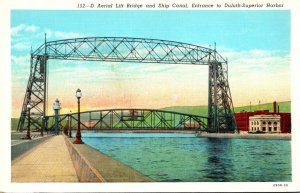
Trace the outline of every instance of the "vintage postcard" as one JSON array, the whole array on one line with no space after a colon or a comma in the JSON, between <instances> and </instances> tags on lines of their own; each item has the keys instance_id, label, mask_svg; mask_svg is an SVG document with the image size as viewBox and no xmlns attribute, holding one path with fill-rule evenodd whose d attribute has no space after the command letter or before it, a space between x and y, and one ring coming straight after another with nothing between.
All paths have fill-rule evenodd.
<instances>
[{"instance_id":1,"label":"vintage postcard","mask_svg":"<svg viewBox=\"0 0 300 193\"><path fill-rule=\"evenodd\" d=\"M56 1L44 3L33 1L4 1L0 3L4 15L2 53L1 80L3 93L1 116L4 120L1 124L4 139L1 165L7 175L1 177L0 191L7 192L29 191L108 192L165 192L178 192L267 191L299 191L298 157L295 153L299 148L297 125L299 121L297 107L299 100L297 89L297 75L295 37L297 29L296 1L215 1L133 1L72 1L63 3Z\"/></svg>"}]
</instances>

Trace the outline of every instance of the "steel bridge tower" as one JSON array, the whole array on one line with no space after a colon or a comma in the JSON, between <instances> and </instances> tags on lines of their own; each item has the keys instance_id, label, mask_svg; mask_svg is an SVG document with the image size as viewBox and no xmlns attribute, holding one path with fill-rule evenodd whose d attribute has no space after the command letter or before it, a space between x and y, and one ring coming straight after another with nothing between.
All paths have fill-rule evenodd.
<instances>
[{"instance_id":1,"label":"steel bridge tower","mask_svg":"<svg viewBox=\"0 0 300 193\"><path fill-rule=\"evenodd\" d=\"M218 61L216 47L215 48L210 55L209 65L208 86L208 126L207 131L212 132L219 132L223 133L230 132L238 132L234 115L233 103L229 86L228 77L228 67L227 60L222 63Z\"/></svg>"},{"instance_id":2,"label":"steel bridge tower","mask_svg":"<svg viewBox=\"0 0 300 193\"><path fill-rule=\"evenodd\" d=\"M47 76L46 78L47 72L47 54L35 56L31 53L30 68L30 74L23 103L21 114L18 125L18 131L22 131L26 122L28 122L28 112L27 105L30 104L31 108L30 110L31 128L33 127L34 129L39 130L44 127L45 123L44 122L46 114L46 101L47 93L46 95L47 87Z\"/></svg>"},{"instance_id":3,"label":"steel bridge tower","mask_svg":"<svg viewBox=\"0 0 300 193\"><path fill-rule=\"evenodd\" d=\"M208 83L208 118L206 131L211 132L238 132L236 125L232 100L228 80L228 66L227 62L216 50L195 45L171 41L152 39L117 37L93 37L89 38L79 38L46 42L38 48L35 52L31 53L30 68L30 74L24 99L21 113L17 130L22 132L30 116L31 125L31 129L39 130L44 128L47 109L47 60L51 59L70 60L95 61L126 62L152 63L171 64L181 64L208 65L209 70ZM31 107L30 111L27 108L28 103Z\"/></svg>"}]
</instances>

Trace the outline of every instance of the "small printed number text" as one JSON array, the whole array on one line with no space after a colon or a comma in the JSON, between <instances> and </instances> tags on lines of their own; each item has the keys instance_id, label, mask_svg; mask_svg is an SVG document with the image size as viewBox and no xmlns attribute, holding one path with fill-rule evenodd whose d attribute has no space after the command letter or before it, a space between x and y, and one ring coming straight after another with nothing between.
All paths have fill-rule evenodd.
<instances>
[{"instance_id":1,"label":"small printed number text","mask_svg":"<svg viewBox=\"0 0 300 193\"><path fill-rule=\"evenodd\" d=\"M288 187L288 184L287 184L275 183L277 184L273 184L273 187Z\"/></svg>"}]
</instances>

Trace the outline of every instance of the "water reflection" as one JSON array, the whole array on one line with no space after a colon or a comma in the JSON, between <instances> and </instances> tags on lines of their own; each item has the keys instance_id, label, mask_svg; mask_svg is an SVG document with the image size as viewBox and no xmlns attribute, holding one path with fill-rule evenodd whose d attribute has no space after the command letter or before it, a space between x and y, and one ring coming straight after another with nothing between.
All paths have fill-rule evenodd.
<instances>
[{"instance_id":1,"label":"water reflection","mask_svg":"<svg viewBox=\"0 0 300 193\"><path fill-rule=\"evenodd\" d=\"M207 141L206 149L208 157L207 158L207 163L205 169L204 168L206 174L205 177L210 180L216 182L222 182L229 181L233 180L229 177L232 176L233 167L231 158L230 153L232 148L231 147L231 140L226 139L212 138L208 138Z\"/></svg>"}]
</instances>

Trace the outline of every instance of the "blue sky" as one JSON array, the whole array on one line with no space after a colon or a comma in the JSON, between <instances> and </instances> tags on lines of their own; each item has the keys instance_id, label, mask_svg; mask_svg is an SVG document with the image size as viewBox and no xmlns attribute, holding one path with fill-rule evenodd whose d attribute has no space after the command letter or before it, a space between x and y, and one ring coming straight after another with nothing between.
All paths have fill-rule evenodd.
<instances>
[{"instance_id":1,"label":"blue sky","mask_svg":"<svg viewBox=\"0 0 300 193\"><path fill-rule=\"evenodd\" d=\"M35 50L44 42L44 33L46 32L48 41L71 38L90 36L108 37L117 36L164 39L200 45L206 47L216 42L219 53L229 60L229 79L233 99L236 106L247 105L251 100L253 105L258 101L266 102L290 100L290 11L123 11L78 11L12 10L11 15L12 96L14 102L13 107L13 115L19 112L28 79L30 46ZM73 96L73 92L79 86L86 94L87 109L93 108L126 107L140 107L151 108L169 106L192 105L207 105L207 67L200 66L152 65L93 63L49 61L49 101L53 100L58 97L54 94L62 92L69 94L59 96L66 108L72 108L68 96ZM148 86L140 91L144 84ZM92 104L87 101L99 101ZM58 84L65 81L65 85Z\"/></svg>"},{"instance_id":2,"label":"blue sky","mask_svg":"<svg viewBox=\"0 0 300 193\"><path fill-rule=\"evenodd\" d=\"M11 18L11 26L16 26L20 24L29 24L38 26L43 29L49 29L59 31L76 31L77 33L86 34L92 36L118 36L139 37L175 40L189 43L204 44L209 45L215 42L219 45L225 46L234 50L247 50L256 49L279 50L290 50L290 33L290 11L108 11L74 11L70 10L66 11L26 11L17 11L12 11Z\"/></svg>"}]
</instances>

